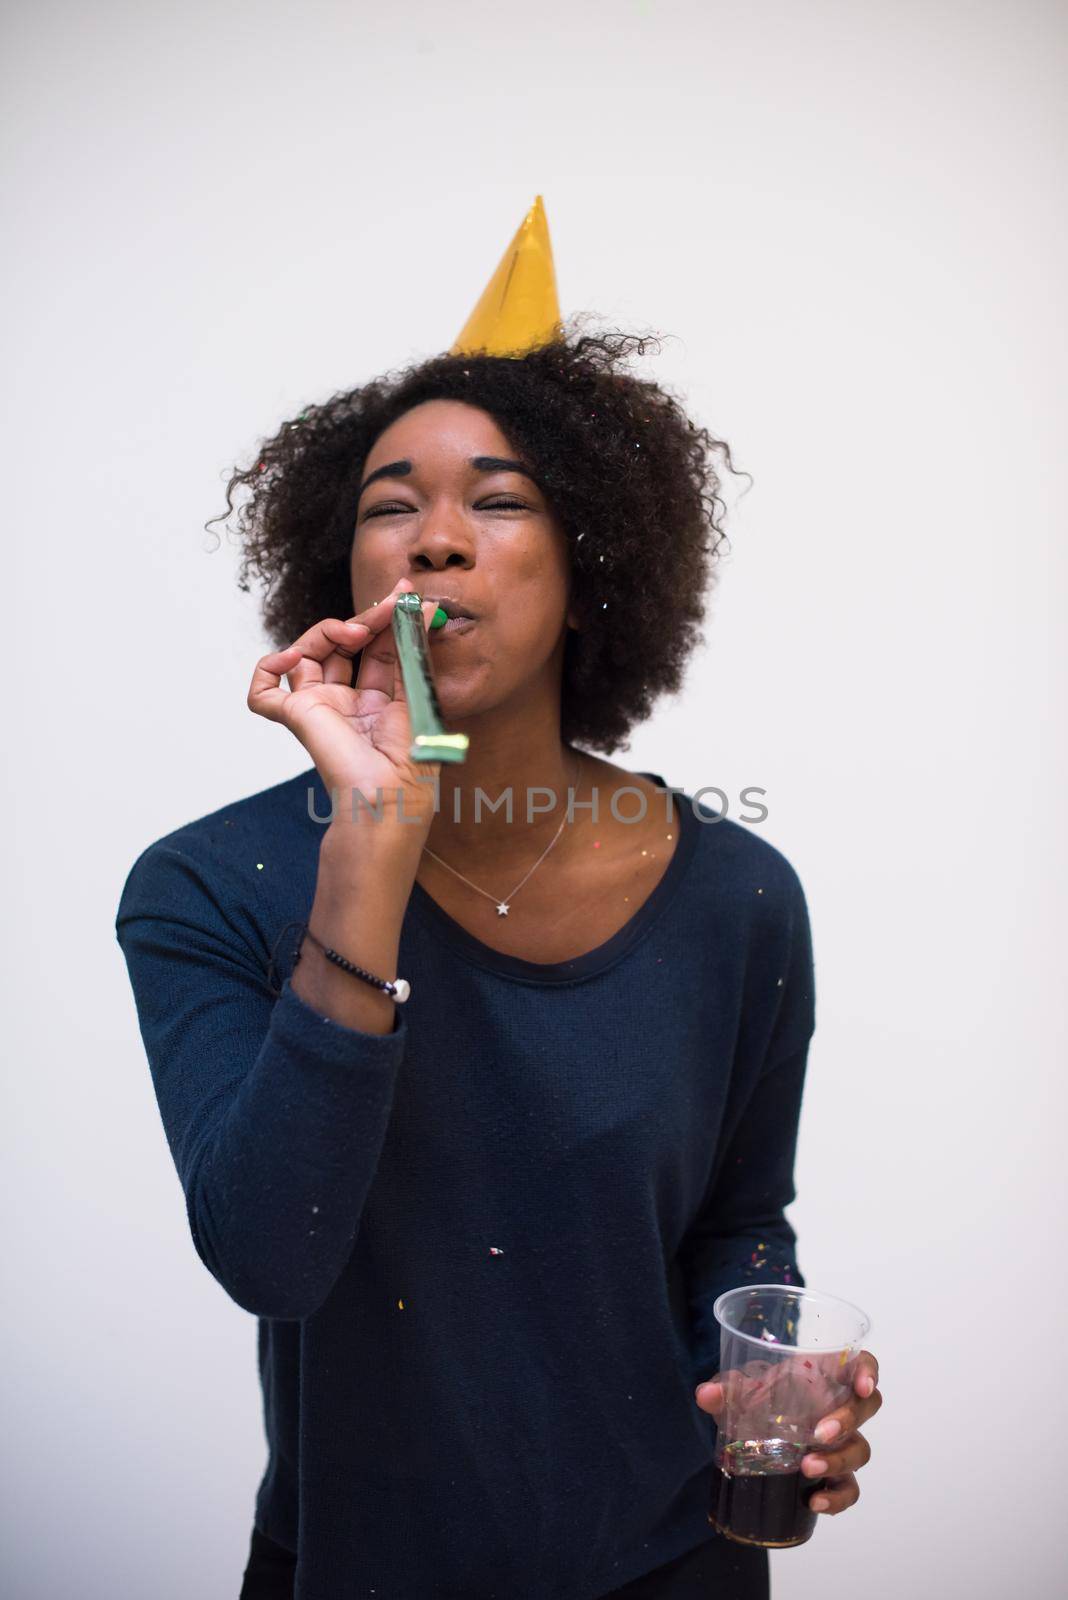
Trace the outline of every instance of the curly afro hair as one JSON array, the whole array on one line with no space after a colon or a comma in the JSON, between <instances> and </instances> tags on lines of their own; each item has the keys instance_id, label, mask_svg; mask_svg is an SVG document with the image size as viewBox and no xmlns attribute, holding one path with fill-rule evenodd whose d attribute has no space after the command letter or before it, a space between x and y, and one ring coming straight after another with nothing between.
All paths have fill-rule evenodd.
<instances>
[{"instance_id":1,"label":"curly afro hair","mask_svg":"<svg viewBox=\"0 0 1068 1600\"><path fill-rule=\"evenodd\" d=\"M266 584L261 613L273 647L282 649L322 617L349 617L352 607L349 565L362 467L377 437L398 417L421 402L442 398L467 401L491 414L542 488L569 542L573 596L583 631L567 630L561 696L561 736L565 741L610 752L624 745L630 728L648 716L658 695L678 692L686 659L699 638L714 566L726 541L716 455L735 473L728 446L692 422L668 390L625 369L630 358L661 347L657 335L580 333L574 318L560 339L516 357L442 354L383 376L304 410L263 443L251 467L234 471L227 485L227 510L207 523L226 521L235 511L234 492L243 491L234 529L243 545L238 587L248 593L252 575Z\"/></svg>"}]
</instances>

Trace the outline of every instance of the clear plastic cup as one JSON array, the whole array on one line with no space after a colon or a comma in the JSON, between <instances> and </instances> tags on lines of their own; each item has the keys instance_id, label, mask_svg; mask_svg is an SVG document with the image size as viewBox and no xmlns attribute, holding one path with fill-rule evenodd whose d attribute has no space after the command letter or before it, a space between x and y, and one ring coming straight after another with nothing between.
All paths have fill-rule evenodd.
<instances>
[{"instance_id":1,"label":"clear plastic cup","mask_svg":"<svg viewBox=\"0 0 1068 1600\"><path fill-rule=\"evenodd\" d=\"M726 1292L717 1297L712 1309L721 1329L719 1380L724 1386L724 1405L718 1417L710 1523L734 1541L769 1548L786 1548L806 1542L814 1531L816 1516L808 1502L827 1483L825 1478L807 1478L799 1471L802 1458L810 1451L822 1451L813 1433L818 1421L851 1396L858 1355L872 1323L864 1312L848 1302L797 1286L749 1284Z\"/></svg>"}]
</instances>

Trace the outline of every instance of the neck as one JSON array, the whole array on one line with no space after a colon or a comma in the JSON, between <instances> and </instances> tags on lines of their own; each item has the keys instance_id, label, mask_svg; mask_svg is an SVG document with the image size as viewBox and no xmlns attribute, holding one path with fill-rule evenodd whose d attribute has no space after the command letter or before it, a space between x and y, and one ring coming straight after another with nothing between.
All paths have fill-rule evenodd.
<instances>
[{"instance_id":1,"label":"neck","mask_svg":"<svg viewBox=\"0 0 1068 1600\"><path fill-rule=\"evenodd\" d=\"M569 785L581 792L584 782L582 755L561 741L558 721L541 729L513 719L506 728L473 730L467 761L458 765L443 764L440 770L439 789L440 803L427 836L427 847L457 869L475 861L495 867L512 861L526 864L551 840L567 814ZM509 790L511 799L510 822L508 804Z\"/></svg>"}]
</instances>

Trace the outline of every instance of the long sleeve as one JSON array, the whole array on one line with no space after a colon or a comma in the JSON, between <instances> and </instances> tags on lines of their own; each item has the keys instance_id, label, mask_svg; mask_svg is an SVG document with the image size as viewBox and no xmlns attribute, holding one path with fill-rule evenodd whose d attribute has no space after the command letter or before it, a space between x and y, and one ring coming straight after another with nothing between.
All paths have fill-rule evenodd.
<instances>
[{"instance_id":1,"label":"long sleeve","mask_svg":"<svg viewBox=\"0 0 1068 1600\"><path fill-rule=\"evenodd\" d=\"M300 1320L324 1303L350 1256L391 1113L396 1076L406 1048L406 1024L400 1010L392 1034L380 1035L351 1030L309 1008L286 979L278 994L271 989L263 956L254 949L235 914L241 891L179 848L156 843L138 857L126 880L116 918L116 936L125 957L164 1130L181 1181L192 1238L200 1258L237 1305L259 1317Z\"/></svg>"},{"instance_id":2,"label":"long sleeve","mask_svg":"<svg viewBox=\"0 0 1068 1600\"><path fill-rule=\"evenodd\" d=\"M804 1287L805 1280L796 1259L796 1233L783 1213L796 1197L794 1170L800 1115L811 1036L815 1026L814 973L810 924L803 891L795 878L793 902L789 916L790 936L788 967L782 982L782 996L762 1064L748 1090L735 1103L702 1211L685 1236L679 1253L686 1277L695 1385L711 1377L719 1366L720 1332L712 1308L719 1293L755 1281L785 1282Z\"/></svg>"}]
</instances>

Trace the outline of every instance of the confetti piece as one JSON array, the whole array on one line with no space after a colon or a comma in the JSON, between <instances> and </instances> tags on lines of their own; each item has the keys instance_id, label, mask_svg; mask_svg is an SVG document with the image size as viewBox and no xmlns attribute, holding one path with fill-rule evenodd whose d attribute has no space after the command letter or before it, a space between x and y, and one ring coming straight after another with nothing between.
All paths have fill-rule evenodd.
<instances>
[{"instance_id":1,"label":"confetti piece","mask_svg":"<svg viewBox=\"0 0 1068 1600\"><path fill-rule=\"evenodd\" d=\"M847 1351L843 1350L841 1354L839 1362L839 1367L845 1364L848 1358Z\"/></svg>"},{"instance_id":2,"label":"confetti piece","mask_svg":"<svg viewBox=\"0 0 1068 1600\"><path fill-rule=\"evenodd\" d=\"M264 865L261 861L256 864L258 870L263 870Z\"/></svg>"},{"instance_id":3,"label":"confetti piece","mask_svg":"<svg viewBox=\"0 0 1068 1600\"><path fill-rule=\"evenodd\" d=\"M490 1247L489 1253L492 1255L496 1255L498 1256L504 1253L502 1249L498 1247Z\"/></svg>"},{"instance_id":4,"label":"confetti piece","mask_svg":"<svg viewBox=\"0 0 1068 1600\"><path fill-rule=\"evenodd\" d=\"M398 1300L398 1309L404 1309L404 1304L403 1300Z\"/></svg>"}]
</instances>

